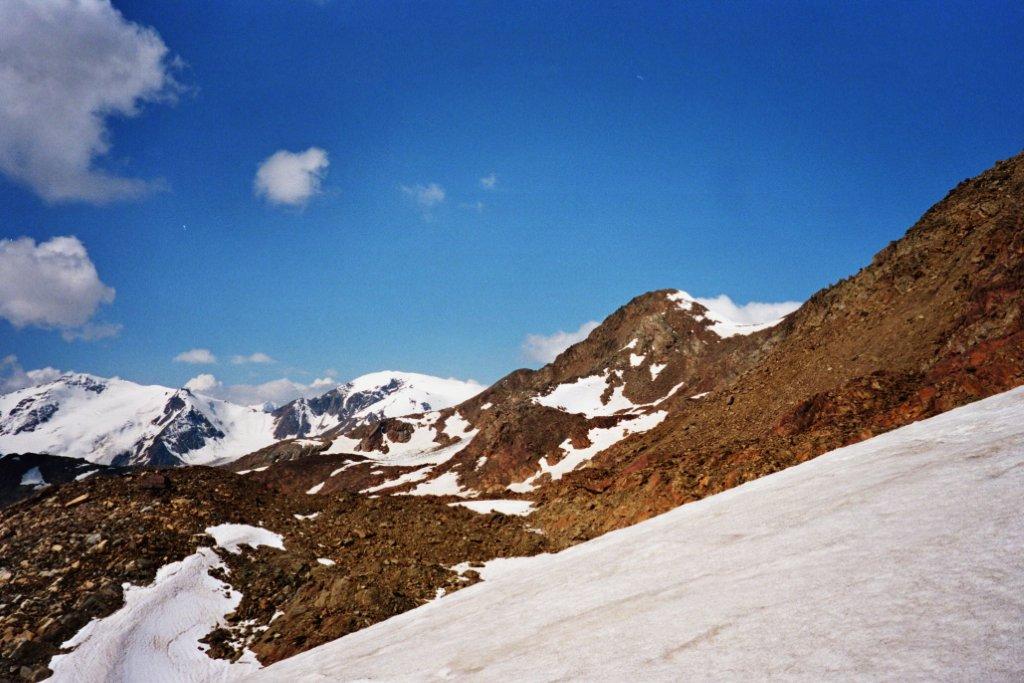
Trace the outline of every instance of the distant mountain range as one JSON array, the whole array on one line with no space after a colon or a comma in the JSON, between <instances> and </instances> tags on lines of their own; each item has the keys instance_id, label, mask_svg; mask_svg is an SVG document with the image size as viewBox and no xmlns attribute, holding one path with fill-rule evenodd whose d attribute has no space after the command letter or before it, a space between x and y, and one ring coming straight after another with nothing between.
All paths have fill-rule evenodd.
<instances>
[{"instance_id":1,"label":"distant mountain range","mask_svg":"<svg viewBox=\"0 0 1024 683\"><path fill-rule=\"evenodd\" d=\"M447 407L465 400L483 388L475 383L411 373L385 371L365 375L335 388L318 397L298 399L270 412L197 394L185 388L146 386L117 378L107 379L81 373L68 373L50 382L0 396L0 453L43 453L78 458L104 465L137 465L158 467L223 463L283 439L317 435L331 429L350 428L385 418Z\"/></svg>"}]
</instances>

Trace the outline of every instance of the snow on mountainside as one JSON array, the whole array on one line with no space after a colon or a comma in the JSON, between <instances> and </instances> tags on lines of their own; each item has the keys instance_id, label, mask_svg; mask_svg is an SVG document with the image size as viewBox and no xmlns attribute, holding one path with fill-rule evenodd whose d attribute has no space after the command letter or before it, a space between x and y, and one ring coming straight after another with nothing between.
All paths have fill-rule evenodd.
<instances>
[{"instance_id":1,"label":"snow on mountainside","mask_svg":"<svg viewBox=\"0 0 1024 683\"><path fill-rule=\"evenodd\" d=\"M106 379L80 373L69 373L49 383L0 396L0 452L46 453L81 458L100 464L164 466L219 463L243 456L289 436L316 435L333 428L450 405L469 397L481 388L476 384L407 373L384 372L366 375L315 398L298 400L271 413L196 394L186 389L139 385L119 378Z\"/></svg>"},{"instance_id":2,"label":"snow on mountainside","mask_svg":"<svg viewBox=\"0 0 1024 683\"><path fill-rule=\"evenodd\" d=\"M0 450L7 452L35 452L82 458L100 464L141 464L163 466L185 464L204 464L259 448L270 440L273 418L265 413L219 400L196 395L185 389L139 385L119 378L105 379L81 373L65 374L53 382L17 391L0 397Z\"/></svg>"},{"instance_id":3,"label":"snow on mountainside","mask_svg":"<svg viewBox=\"0 0 1024 683\"><path fill-rule=\"evenodd\" d=\"M484 582L264 669L251 680L411 680L431 677L470 680L623 680L819 678L1019 680L1024 674L1024 522L1017 505L1024 486L1024 388L1019 388L844 448L553 555L490 562L483 571Z\"/></svg>"},{"instance_id":4,"label":"snow on mountainside","mask_svg":"<svg viewBox=\"0 0 1024 683\"><path fill-rule=\"evenodd\" d=\"M728 356L731 336L743 336L776 325L781 320L755 312L744 321L724 310L707 308L716 301L696 299L679 290L661 290L638 296L599 325L588 338L566 350L552 363L539 370L518 370L484 391L452 408L378 421L373 430L342 425L323 434L332 443L320 452L324 455L354 454L357 458L333 468L327 478L307 482L310 493L352 492L451 495L470 497L528 493L585 465L597 454L628 437L651 430L668 416L667 406L685 386L690 394L705 390L729 377L736 359ZM275 463L273 459L243 463L247 471ZM790 310L794 304L766 312L773 315ZM280 451L273 455L279 459L289 455Z\"/></svg>"},{"instance_id":5,"label":"snow on mountainside","mask_svg":"<svg viewBox=\"0 0 1024 683\"><path fill-rule=\"evenodd\" d=\"M472 381L466 382L451 378L446 379L421 374L395 371L381 371L361 376L317 397L298 399L274 411L276 420L275 437L281 439L316 435L332 429L348 429L384 418L400 416L445 408L459 403L480 392L484 387Z\"/></svg>"}]
</instances>

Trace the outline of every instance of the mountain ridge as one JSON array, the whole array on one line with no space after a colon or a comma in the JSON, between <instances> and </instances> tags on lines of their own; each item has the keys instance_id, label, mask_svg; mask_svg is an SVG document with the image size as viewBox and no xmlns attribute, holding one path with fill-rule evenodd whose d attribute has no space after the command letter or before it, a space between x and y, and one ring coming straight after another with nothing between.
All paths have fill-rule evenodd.
<instances>
[{"instance_id":1,"label":"mountain ridge","mask_svg":"<svg viewBox=\"0 0 1024 683\"><path fill-rule=\"evenodd\" d=\"M342 425L350 427L391 415L432 408L431 402L441 406L469 397L479 387L473 383L412 373L387 371L364 375L310 399L299 398L269 413L197 393L185 387L175 389L158 385L142 385L116 377L108 379L85 373L67 372L55 380L0 396L0 452L32 452L83 458L102 465L162 467L226 462L285 438L303 437Z\"/></svg>"}]
</instances>

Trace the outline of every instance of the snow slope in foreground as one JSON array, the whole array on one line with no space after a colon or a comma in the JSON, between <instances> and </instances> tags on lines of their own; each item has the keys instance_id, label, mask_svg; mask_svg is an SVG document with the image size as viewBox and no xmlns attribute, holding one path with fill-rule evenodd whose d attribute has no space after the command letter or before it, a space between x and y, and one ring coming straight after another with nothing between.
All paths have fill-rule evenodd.
<instances>
[{"instance_id":1,"label":"snow slope in foreground","mask_svg":"<svg viewBox=\"0 0 1024 683\"><path fill-rule=\"evenodd\" d=\"M243 595L209 573L214 569L227 569L218 554L211 548L204 547L180 561L171 563L159 569L153 584L144 587L125 584L125 605L107 617L93 620L62 646L71 651L50 661L54 683L124 682L129 683L169 683L226 681L259 668L255 655L247 650L236 663L210 658L200 640L225 621L225 616L239 605ZM221 548L233 553L241 552L240 546L258 547L262 545L283 549L283 540L280 535L262 528L241 524L223 524L205 529Z\"/></svg>"},{"instance_id":2,"label":"snow slope in foreground","mask_svg":"<svg viewBox=\"0 0 1024 683\"><path fill-rule=\"evenodd\" d=\"M1024 387L837 451L554 555L489 563L482 583L262 670L253 679L278 681L467 679L471 680L834 679L927 679L1020 680L1024 675L1024 518L1019 507L1024 486Z\"/></svg>"}]
</instances>

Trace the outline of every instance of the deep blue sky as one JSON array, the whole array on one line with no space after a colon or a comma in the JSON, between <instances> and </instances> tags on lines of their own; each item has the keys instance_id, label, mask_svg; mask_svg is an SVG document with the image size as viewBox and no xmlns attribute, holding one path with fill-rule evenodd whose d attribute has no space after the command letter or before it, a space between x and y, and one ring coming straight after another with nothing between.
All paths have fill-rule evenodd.
<instances>
[{"instance_id":1,"label":"deep blue sky","mask_svg":"<svg viewBox=\"0 0 1024 683\"><path fill-rule=\"evenodd\" d=\"M117 297L97 318L124 325L118 338L68 343L57 332L0 324L0 356L14 352L26 368L47 365L179 385L201 369L170 362L182 350L205 346L221 356L262 351L281 361L275 365L201 368L230 383L336 370L340 379L387 367L490 381L525 363L520 346L527 333L548 334L605 316L632 297L653 288L680 287L702 297L725 293L738 302L801 299L858 269L956 183L1024 147L1024 6L1017 3L516 3L264 2L114 2L128 20L153 27L185 65L176 76L189 90L172 105L150 104L138 117L112 122L107 166L133 177L164 179L166 191L114 204L46 203L30 190L0 178L0 237L77 235ZM273 207L253 195L253 179L258 163L279 149L301 151L313 145L327 150L331 162L322 193L301 209ZM432 183L444 186L447 198L427 220L399 186ZM490 172L499 179L493 192L478 184Z\"/></svg>"}]
</instances>

